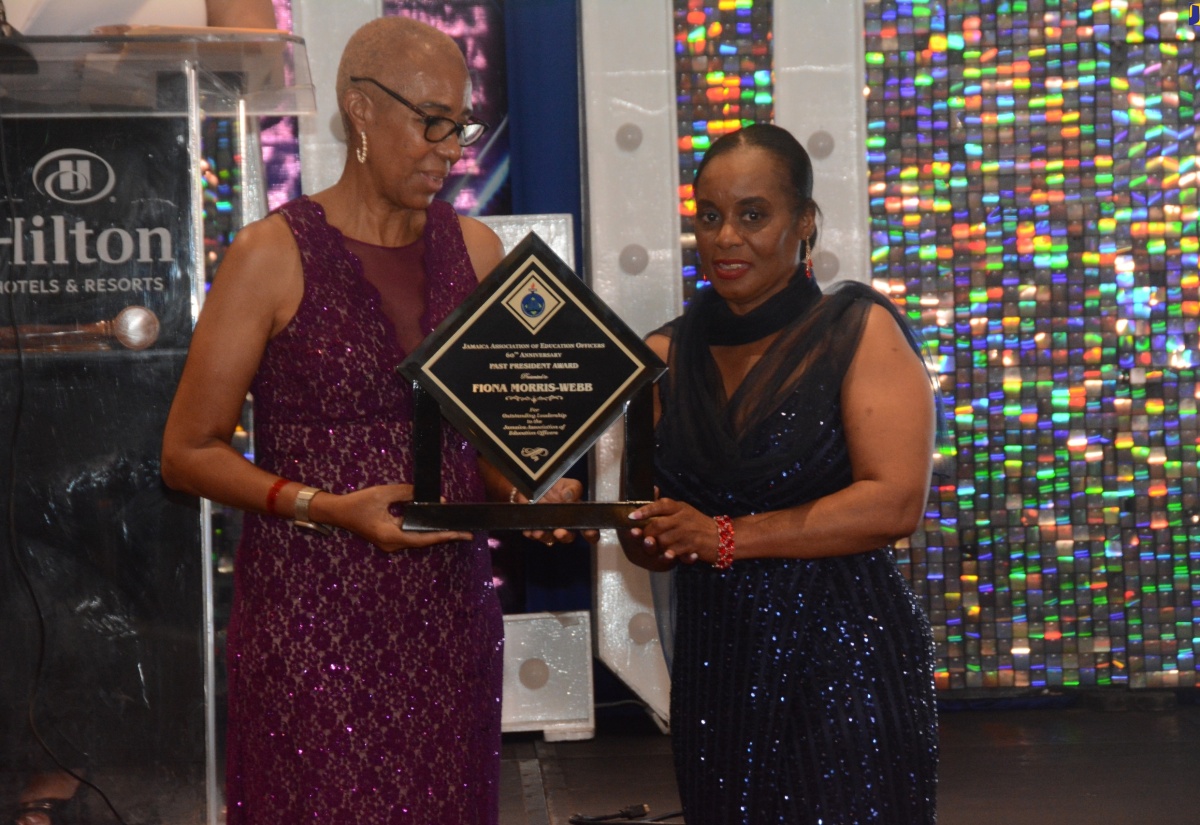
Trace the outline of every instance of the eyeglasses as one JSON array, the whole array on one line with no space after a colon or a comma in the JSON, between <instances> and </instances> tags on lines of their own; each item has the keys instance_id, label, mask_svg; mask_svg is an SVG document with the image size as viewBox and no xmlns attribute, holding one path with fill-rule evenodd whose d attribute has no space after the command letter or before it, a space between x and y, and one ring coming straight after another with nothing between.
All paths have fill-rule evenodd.
<instances>
[{"instance_id":1,"label":"eyeglasses","mask_svg":"<svg viewBox=\"0 0 1200 825\"><path fill-rule=\"evenodd\" d=\"M453 134L460 146L468 146L476 142L490 126L486 123L470 117L465 123L459 123L452 119L428 114L393 90L370 77L352 76L348 79L353 82L367 82L372 83L388 95L421 117L425 125L424 138L430 142L441 142Z\"/></svg>"}]
</instances>

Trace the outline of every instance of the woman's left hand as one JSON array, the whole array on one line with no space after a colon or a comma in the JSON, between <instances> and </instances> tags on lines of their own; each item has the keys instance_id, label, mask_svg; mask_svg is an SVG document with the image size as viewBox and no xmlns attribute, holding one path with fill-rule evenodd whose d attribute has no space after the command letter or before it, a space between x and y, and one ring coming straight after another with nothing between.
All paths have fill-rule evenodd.
<instances>
[{"instance_id":1,"label":"woman's left hand","mask_svg":"<svg viewBox=\"0 0 1200 825\"><path fill-rule=\"evenodd\" d=\"M712 563L716 561L719 537L715 521L688 504L668 498L660 498L629 515L632 520L646 522L644 527L634 529L640 532L643 542L648 550L657 550L664 559L674 559L684 563L693 563L697 561Z\"/></svg>"},{"instance_id":2,"label":"woman's left hand","mask_svg":"<svg viewBox=\"0 0 1200 825\"><path fill-rule=\"evenodd\" d=\"M568 478L561 478L536 502L546 504L575 502L581 499L583 487L579 480ZM526 537L550 546L556 543L568 544L574 542L576 536L575 531L559 528L552 531L535 530L524 531ZM583 530L580 534L590 542L595 543L599 538L598 530ZM529 499L518 492L514 498L514 503L529 503Z\"/></svg>"}]
</instances>

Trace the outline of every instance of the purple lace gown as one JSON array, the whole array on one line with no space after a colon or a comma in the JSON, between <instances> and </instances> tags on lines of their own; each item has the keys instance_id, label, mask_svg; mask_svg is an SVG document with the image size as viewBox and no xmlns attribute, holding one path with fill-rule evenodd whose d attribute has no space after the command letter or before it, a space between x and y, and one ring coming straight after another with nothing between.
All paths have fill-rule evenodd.
<instances>
[{"instance_id":1,"label":"purple lace gown","mask_svg":"<svg viewBox=\"0 0 1200 825\"><path fill-rule=\"evenodd\" d=\"M295 529L284 519L247 515L237 558L234 605L228 634L229 714L227 785L228 823L495 823L498 816L502 623L485 542L477 541L387 554L343 530L326 537ZM303 197L280 208L296 239L303 262L306 290L295 319L269 343L253 385L257 463L272 473L337 493L411 480L411 393L394 369L405 355L380 293L365 277L362 264L316 203ZM419 321L422 334L430 332L477 284L456 217L448 204L432 204L423 238L425 309ZM443 493L449 501L483 500L473 449L447 427L443 445Z\"/></svg>"}]
</instances>

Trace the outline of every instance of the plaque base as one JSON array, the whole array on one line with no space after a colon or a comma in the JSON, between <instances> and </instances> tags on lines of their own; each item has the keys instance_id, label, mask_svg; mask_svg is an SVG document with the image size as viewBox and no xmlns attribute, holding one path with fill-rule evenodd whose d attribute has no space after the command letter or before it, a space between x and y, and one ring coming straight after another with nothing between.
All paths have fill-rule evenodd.
<instances>
[{"instance_id":1,"label":"plaque base","mask_svg":"<svg viewBox=\"0 0 1200 825\"><path fill-rule=\"evenodd\" d=\"M625 528L637 526L639 522L630 521L627 516L650 501L624 501L620 502L586 502L551 504L504 504L488 503L470 504L411 502L404 504L404 529L418 531L461 530L463 525L471 525L471 529L490 530L529 530Z\"/></svg>"}]
</instances>

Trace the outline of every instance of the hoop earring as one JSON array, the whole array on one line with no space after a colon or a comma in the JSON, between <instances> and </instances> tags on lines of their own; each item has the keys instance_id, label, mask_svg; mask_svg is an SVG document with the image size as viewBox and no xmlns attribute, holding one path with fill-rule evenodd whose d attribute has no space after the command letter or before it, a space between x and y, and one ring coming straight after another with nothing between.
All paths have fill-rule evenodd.
<instances>
[{"instance_id":1,"label":"hoop earring","mask_svg":"<svg viewBox=\"0 0 1200 825\"><path fill-rule=\"evenodd\" d=\"M365 131L360 130L360 135L361 145L356 150L356 158L360 164L365 164L368 156L368 141Z\"/></svg>"}]
</instances>

